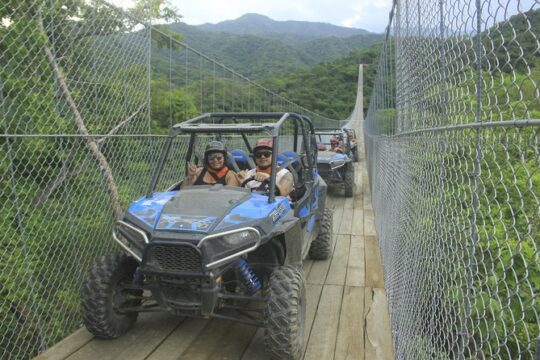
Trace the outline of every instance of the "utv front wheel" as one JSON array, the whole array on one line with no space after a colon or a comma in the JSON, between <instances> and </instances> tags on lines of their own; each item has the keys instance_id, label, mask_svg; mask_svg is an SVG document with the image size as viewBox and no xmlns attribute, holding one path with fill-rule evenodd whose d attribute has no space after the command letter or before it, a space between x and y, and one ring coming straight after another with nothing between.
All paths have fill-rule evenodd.
<instances>
[{"instance_id":1,"label":"utv front wheel","mask_svg":"<svg viewBox=\"0 0 540 360\"><path fill-rule=\"evenodd\" d=\"M122 311L122 307L131 307L140 305L142 290L125 289L122 284L128 285L132 283L133 275L138 265L134 259L125 255L108 255L99 258L89 273L81 291L81 300L83 321L87 329L98 338L106 339L117 338L128 331L136 321L138 313L131 311Z\"/></svg>"},{"instance_id":2,"label":"utv front wheel","mask_svg":"<svg viewBox=\"0 0 540 360\"><path fill-rule=\"evenodd\" d=\"M347 197L351 197L353 196L354 186L354 168L351 163L347 167L344 177L344 182L345 196Z\"/></svg>"},{"instance_id":3,"label":"utv front wheel","mask_svg":"<svg viewBox=\"0 0 540 360\"><path fill-rule=\"evenodd\" d=\"M306 301L304 273L302 269L294 266L282 266L275 269L271 274L267 288L265 314L266 325L265 332L265 346L272 359L278 360L296 360L301 358L303 347L304 326Z\"/></svg>"},{"instance_id":4,"label":"utv front wheel","mask_svg":"<svg viewBox=\"0 0 540 360\"><path fill-rule=\"evenodd\" d=\"M324 211L324 215L321 224L321 228L317 238L313 240L310 247L309 252L310 257L315 260L324 260L328 259L332 251L333 239L332 235L333 229L333 213L331 209L326 208Z\"/></svg>"}]
</instances>

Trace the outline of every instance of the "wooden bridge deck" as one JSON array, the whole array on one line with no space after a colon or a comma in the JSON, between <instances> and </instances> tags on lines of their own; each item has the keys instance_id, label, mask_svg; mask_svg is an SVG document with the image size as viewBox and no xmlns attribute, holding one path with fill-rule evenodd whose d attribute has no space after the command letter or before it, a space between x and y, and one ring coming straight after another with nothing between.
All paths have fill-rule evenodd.
<instances>
[{"instance_id":1,"label":"wooden bridge deck","mask_svg":"<svg viewBox=\"0 0 540 360\"><path fill-rule=\"evenodd\" d=\"M386 300L380 258L374 225L374 220L364 160L360 160L356 169L356 195L352 198L346 198L339 192L331 190L327 205L334 209L334 235L336 239L332 258L326 261L307 260L304 267L307 281L307 311L304 360L347 359L354 360L393 359L393 354ZM177 359L195 360L210 359L235 359L242 360L269 359L264 350L262 329L222 320L206 320L177 317L166 314L142 314L133 330L118 340L97 340L83 328L40 355L37 359L103 360L136 359L160 360Z\"/></svg>"}]
</instances>

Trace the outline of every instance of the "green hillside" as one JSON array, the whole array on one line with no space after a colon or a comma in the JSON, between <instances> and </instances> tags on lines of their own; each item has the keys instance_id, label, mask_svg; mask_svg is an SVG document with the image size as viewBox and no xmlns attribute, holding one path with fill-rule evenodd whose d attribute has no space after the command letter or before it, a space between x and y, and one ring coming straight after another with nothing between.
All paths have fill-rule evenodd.
<instances>
[{"instance_id":1,"label":"green hillside","mask_svg":"<svg viewBox=\"0 0 540 360\"><path fill-rule=\"evenodd\" d=\"M218 59L222 63L242 74L252 79L257 79L286 73L294 70L312 66L319 63L336 59L346 56L351 50L368 47L375 43L382 41L382 35L377 34L357 35L345 38L332 36L321 38L305 38L291 33L287 34L282 34L278 37L245 34L241 35L229 33L202 30L198 27L180 23L176 23L168 26L170 30L182 34L184 41L192 47L212 58ZM163 56L168 54L156 51L154 56Z\"/></svg>"},{"instance_id":2,"label":"green hillside","mask_svg":"<svg viewBox=\"0 0 540 360\"><path fill-rule=\"evenodd\" d=\"M358 64L364 64L364 108L367 108L373 86L380 49L380 44L376 44L367 49L355 50L351 52L345 57L328 62L322 63L308 69L304 69L279 76L263 79L261 83L294 102L304 107L327 117L338 119L345 119L351 114L355 102L358 77Z\"/></svg>"}]
</instances>

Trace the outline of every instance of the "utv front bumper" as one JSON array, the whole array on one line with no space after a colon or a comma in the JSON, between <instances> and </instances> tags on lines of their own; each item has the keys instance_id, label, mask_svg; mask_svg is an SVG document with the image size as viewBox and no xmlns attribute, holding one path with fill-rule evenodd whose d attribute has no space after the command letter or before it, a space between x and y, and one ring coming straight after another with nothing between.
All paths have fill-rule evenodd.
<instances>
[{"instance_id":1,"label":"utv front bumper","mask_svg":"<svg viewBox=\"0 0 540 360\"><path fill-rule=\"evenodd\" d=\"M149 240L145 232L124 221L118 221L112 237L131 255L140 263L139 273L144 276L144 281L140 282L141 289L150 291L152 300L158 303L160 307L153 310L171 311L179 315L198 317L216 316L216 309L220 307L220 298L222 294L221 275L230 268L234 266L235 260L242 255L258 248L261 241L260 233L256 229L251 227L241 228L230 231L209 235L197 241L167 240Z\"/></svg>"}]
</instances>

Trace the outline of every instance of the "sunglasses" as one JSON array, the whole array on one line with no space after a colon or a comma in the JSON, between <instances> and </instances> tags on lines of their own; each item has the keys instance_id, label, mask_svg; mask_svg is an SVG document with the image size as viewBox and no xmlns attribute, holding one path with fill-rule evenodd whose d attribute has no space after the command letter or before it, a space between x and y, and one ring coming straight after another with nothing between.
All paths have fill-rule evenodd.
<instances>
[{"instance_id":1,"label":"sunglasses","mask_svg":"<svg viewBox=\"0 0 540 360\"><path fill-rule=\"evenodd\" d=\"M224 159L224 156L222 154L218 153L214 154L212 154L208 155L208 160L211 161L215 160L220 161Z\"/></svg>"},{"instance_id":2,"label":"sunglasses","mask_svg":"<svg viewBox=\"0 0 540 360\"><path fill-rule=\"evenodd\" d=\"M262 158L263 156L267 158L271 157L272 155L272 151L260 151L255 153L256 158Z\"/></svg>"}]
</instances>

